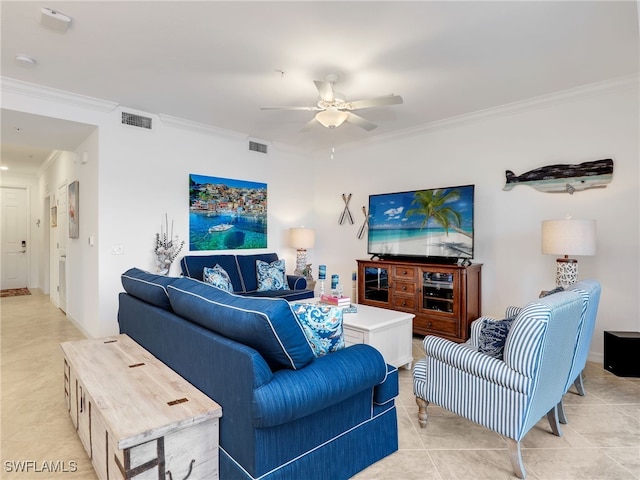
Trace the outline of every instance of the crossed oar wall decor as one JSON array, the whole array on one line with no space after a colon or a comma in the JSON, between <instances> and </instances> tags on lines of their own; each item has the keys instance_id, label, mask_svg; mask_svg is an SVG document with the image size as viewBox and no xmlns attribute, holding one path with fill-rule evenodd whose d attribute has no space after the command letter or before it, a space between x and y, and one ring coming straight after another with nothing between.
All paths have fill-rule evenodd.
<instances>
[{"instance_id":1,"label":"crossed oar wall decor","mask_svg":"<svg viewBox=\"0 0 640 480\"><path fill-rule=\"evenodd\" d=\"M343 225L346 219L349 223L353 225L354 221L353 217L349 208L349 203L352 197L351 193L347 194L343 193L342 195L342 199L344 203L344 207L339 217L338 221L340 225ZM366 206L362 206L362 211L364 215L364 221L358 230L357 235L357 239L362 239L366 230L368 227L368 216Z\"/></svg>"},{"instance_id":2,"label":"crossed oar wall decor","mask_svg":"<svg viewBox=\"0 0 640 480\"><path fill-rule=\"evenodd\" d=\"M351 199L352 195L350 192L347 197L347 195L343 193L342 196L343 201L345 204L345 206L339 218L339 223L341 226L344 222L346 217L348 219L349 223L353 225L354 221L351 213L349 209L349 203Z\"/></svg>"}]
</instances>

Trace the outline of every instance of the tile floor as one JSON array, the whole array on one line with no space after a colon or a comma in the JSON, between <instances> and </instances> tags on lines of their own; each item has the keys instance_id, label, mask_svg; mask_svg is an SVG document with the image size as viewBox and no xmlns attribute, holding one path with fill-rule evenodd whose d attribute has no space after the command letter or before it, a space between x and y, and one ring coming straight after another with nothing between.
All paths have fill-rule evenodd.
<instances>
[{"instance_id":1,"label":"tile floor","mask_svg":"<svg viewBox=\"0 0 640 480\"><path fill-rule=\"evenodd\" d=\"M92 480L96 477L68 416L64 404L60 342L84 337L49 301L49 297L35 291L29 296L0 299L1 331L1 407L0 479L39 480L68 478L82 480ZM565 399L565 408L569 421L563 428L563 437L552 436L545 418L523 440L523 457L529 480L610 479L640 479L640 378L617 378L594 363L589 363L585 373L586 396L582 397L570 392ZM420 429L417 422L417 408L413 397L410 371L402 369L400 377L400 395L397 401L400 446L398 451L360 473L353 479L364 480L388 480L515 479L507 454L506 445L500 436L434 406L429 406L429 423L425 429ZM414 358L420 357L421 341L414 338Z\"/></svg>"}]
</instances>

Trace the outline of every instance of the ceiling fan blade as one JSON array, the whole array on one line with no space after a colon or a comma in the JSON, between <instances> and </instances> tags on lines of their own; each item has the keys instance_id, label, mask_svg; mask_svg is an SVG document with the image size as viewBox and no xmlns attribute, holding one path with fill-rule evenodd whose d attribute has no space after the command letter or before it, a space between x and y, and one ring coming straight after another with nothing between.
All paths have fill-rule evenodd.
<instances>
[{"instance_id":1,"label":"ceiling fan blade","mask_svg":"<svg viewBox=\"0 0 640 480\"><path fill-rule=\"evenodd\" d=\"M347 110L368 108L381 106L401 104L404 102L401 96L392 94L385 96L368 99L359 100L350 102L347 102Z\"/></svg>"},{"instance_id":2,"label":"ceiling fan blade","mask_svg":"<svg viewBox=\"0 0 640 480\"><path fill-rule=\"evenodd\" d=\"M290 110L313 111L318 111L323 110L322 108L315 106L263 106L262 105L261 110Z\"/></svg>"},{"instance_id":3,"label":"ceiling fan blade","mask_svg":"<svg viewBox=\"0 0 640 480\"><path fill-rule=\"evenodd\" d=\"M360 116L353 113L349 113L349 117L346 120L346 122L350 123L364 129L364 130L369 131L373 130L373 129L377 128L377 125L367 120Z\"/></svg>"},{"instance_id":4,"label":"ceiling fan blade","mask_svg":"<svg viewBox=\"0 0 640 480\"><path fill-rule=\"evenodd\" d=\"M299 133L305 133L311 130L311 128L315 126L317 123L317 122L314 117L302 127L299 131Z\"/></svg>"},{"instance_id":5,"label":"ceiling fan blade","mask_svg":"<svg viewBox=\"0 0 640 480\"><path fill-rule=\"evenodd\" d=\"M331 82L314 80L314 83L318 91L321 98L326 102L331 103L335 101L335 96Z\"/></svg>"}]
</instances>

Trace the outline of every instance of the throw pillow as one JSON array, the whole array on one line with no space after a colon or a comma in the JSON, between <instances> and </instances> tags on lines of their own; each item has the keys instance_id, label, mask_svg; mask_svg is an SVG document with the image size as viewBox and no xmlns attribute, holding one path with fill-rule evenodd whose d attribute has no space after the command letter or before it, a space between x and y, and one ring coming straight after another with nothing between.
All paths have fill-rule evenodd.
<instances>
[{"instance_id":1,"label":"throw pillow","mask_svg":"<svg viewBox=\"0 0 640 480\"><path fill-rule=\"evenodd\" d=\"M217 263L213 268L205 267L203 269L203 280L213 286L221 289L228 292L233 292L233 288L231 280L227 272Z\"/></svg>"},{"instance_id":2,"label":"throw pillow","mask_svg":"<svg viewBox=\"0 0 640 480\"><path fill-rule=\"evenodd\" d=\"M270 263L268 263L261 260L256 260L256 268L258 285L257 286L257 291L286 290L287 288L287 284L285 274L285 263L284 258Z\"/></svg>"},{"instance_id":3,"label":"throw pillow","mask_svg":"<svg viewBox=\"0 0 640 480\"><path fill-rule=\"evenodd\" d=\"M488 319L484 319L480 332L478 343L478 352L483 353L502 360L503 356L506 339L514 319L513 317L508 319L500 320L497 321Z\"/></svg>"},{"instance_id":4,"label":"throw pillow","mask_svg":"<svg viewBox=\"0 0 640 480\"><path fill-rule=\"evenodd\" d=\"M303 303L292 303L291 308L302 325L304 333L310 343L313 352L316 358L338 350L344 348L343 321L343 314L342 309L336 307Z\"/></svg>"}]
</instances>

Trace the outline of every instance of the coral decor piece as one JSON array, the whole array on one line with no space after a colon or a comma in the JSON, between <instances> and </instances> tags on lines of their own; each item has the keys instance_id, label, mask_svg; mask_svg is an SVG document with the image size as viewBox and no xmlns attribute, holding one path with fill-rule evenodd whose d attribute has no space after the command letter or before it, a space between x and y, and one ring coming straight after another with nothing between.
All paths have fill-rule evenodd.
<instances>
[{"instance_id":1,"label":"coral decor piece","mask_svg":"<svg viewBox=\"0 0 640 480\"><path fill-rule=\"evenodd\" d=\"M154 251L156 258L157 272L166 276L168 274L172 264L183 247L185 242L183 241L178 242L178 236L173 237L173 221L172 221L170 234L167 214L165 214L165 230L161 227L160 233L156 233L156 239Z\"/></svg>"}]
</instances>

